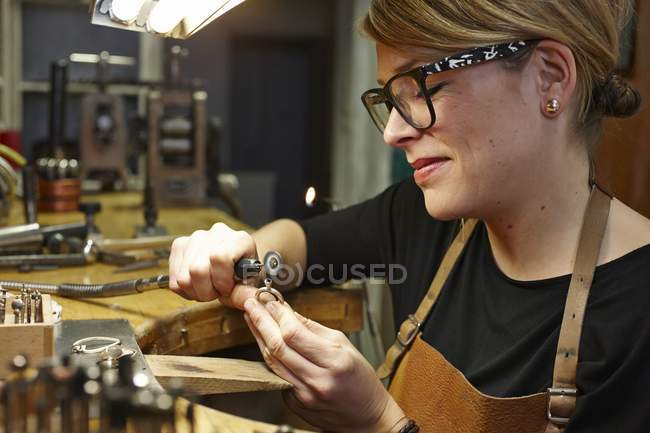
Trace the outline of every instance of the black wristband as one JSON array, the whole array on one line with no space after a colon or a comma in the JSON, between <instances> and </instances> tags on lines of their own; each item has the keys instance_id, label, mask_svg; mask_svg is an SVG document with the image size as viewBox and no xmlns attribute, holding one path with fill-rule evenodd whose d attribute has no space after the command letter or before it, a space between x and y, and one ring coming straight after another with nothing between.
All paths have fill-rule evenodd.
<instances>
[{"instance_id":1,"label":"black wristband","mask_svg":"<svg viewBox=\"0 0 650 433\"><path fill-rule=\"evenodd\" d=\"M407 424L403 427L400 429L398 433L418 433L420 430L419 426L413 420L409 420Z\"/></svg>"}]
</instances>

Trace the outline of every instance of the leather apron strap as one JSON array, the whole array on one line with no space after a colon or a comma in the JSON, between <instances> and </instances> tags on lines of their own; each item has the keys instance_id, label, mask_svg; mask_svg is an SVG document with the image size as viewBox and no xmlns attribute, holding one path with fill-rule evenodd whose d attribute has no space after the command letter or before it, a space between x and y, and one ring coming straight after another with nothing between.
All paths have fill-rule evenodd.
<instances>
[{"instance_id":1,"label":"leather apron strap","mask_svg":"<svg viewBox=\"0 0 650 433\"><path fill-rule=\"evenodd\" d=\"M442 288L477 224L477 220L472 219L465 222L460 231L447 251L434 278L426 295L415 313L408 316L408 319L401 324L395 341L387 352L384 362L377 370L377 375L380 380L389 379L394 373L401 358L411 345L417 335L422 324L428 316L439 295Z\"/></svg>"},{"instance_id":2,"label":"leather apron strap","mask_svg":"<svg viewBox=\"0 0 650 433\"><path fill-rule=\"evenodd\" d=\"M547 415L549 422L546 433L559 432L564 430L575 410L578 391L576 383L576 377L580 343L584 316L593 279L598 260L611 206L611 198L594 184L590 197L582 227L574 268L567 296L555 361L552 387L548 391L548 406Z\"/></svg>"}]
</instances>

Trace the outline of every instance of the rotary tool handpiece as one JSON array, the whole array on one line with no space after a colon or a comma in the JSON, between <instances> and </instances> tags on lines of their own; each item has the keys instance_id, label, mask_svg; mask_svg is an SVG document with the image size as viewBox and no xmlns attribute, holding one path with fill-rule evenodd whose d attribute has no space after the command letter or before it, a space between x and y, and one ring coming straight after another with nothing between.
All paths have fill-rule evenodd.
<instances>
[{"instance_id":1,"label":"rotary tool handpiece","mask_svg":"<svg viewBox=\"0 0 650 433\"><path fill-rule=\"evenodd\" d=\"M257 277L262 270L263 264L259 260L251 258L243 258L236 262L234 272L235 270L235 276L237 281L245 281L250 278Z\"/></svg>"},{"instance_id":2,"label":"rotary tool handpiece","mask_svg":"<svg viewBox=\"0 0 650 433\"><path fill-rule=\"evenodd\" d=\"M250 278L259 277L261 272L265 271L265 277L275 278L278 277L283 266L283 259L279 252L275 251L269 251L265 254L263 262L253 258L241 258L235 265L235 276L237 281L245 281Z\"/></svg>"}]
</instances>

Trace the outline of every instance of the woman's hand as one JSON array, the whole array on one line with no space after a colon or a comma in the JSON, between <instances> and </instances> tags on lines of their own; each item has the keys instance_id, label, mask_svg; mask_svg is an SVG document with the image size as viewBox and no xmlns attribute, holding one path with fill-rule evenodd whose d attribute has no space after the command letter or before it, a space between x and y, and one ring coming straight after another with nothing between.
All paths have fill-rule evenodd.
<instances>
[{"instance_id":1,"label":"woman's hand","mask_svg":"<svg viewBox=\"0 0 650 433\"><path fill-rule=\"evenodd\" d=\"M387 433L399 425L404 415L378 379L372 367L341 332L325 327L294 312L286 303L270 302L264 305L253 298L245 302L245 319L255 337L266 362L275 373L292 384L295 388L285 393L285 400L289 407L311 424L330 432Z\"/></svg>"},{"instance_id":2,"label":"woman's hand","mask_svg":"<svg viewBox=\"0 0 650 433\"><path fill-rule=\"evenodd\" d=\"M251 236L244 231L234 231L224 224L218 222L208 231L202 230L194 232L191 236L178 238L173 242L169 259L170 289L180 295L190 299L201 301L210 301L216 299L229 306L243 309L243 302L255 294L255 288L244 285L238 285L234 279L234 265L241 258L257 258L257 251L255 242Z\"/></svg>"}]
</instances>

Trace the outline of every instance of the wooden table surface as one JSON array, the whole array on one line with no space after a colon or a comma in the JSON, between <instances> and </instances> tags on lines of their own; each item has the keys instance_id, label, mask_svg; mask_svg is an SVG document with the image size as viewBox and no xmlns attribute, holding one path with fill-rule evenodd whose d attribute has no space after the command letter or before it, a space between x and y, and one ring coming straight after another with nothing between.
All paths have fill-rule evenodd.
<instances>
[{"instance_id":1,"label":"wooden table surface","mask_svg":"<svg viewBox=\"0 0 650 433\"><path fill-rule=\"evenodd\" d=\"M63 308L63 318L69 320L125 318L135 328L148 320L167 316L172 312L194 306L196 302L188 301L166 290L157 290L129 296L80 300L58 297L53 297ZM163 265L158 268L126 273L115 273L116 267L98 263L89 266L23 273L11 270L0 270L0 279L46 283L76 283L93 284L147 277L169 273L165 260ZM84 196L83 201L99 201L102 205L102 211L96 216L96 223L105 238L133 238L135 231L135 226L144 224L141 193L128 192L108 194ZM160 209L158 223L166 227L172 235L187 235L198 229L209 229L214 223L223 222L238 230L251 230L246 225L215 208L164 208ZM84 221L84 214L77 212L69 213L39 213L38 220L41 225L61 224ZM21 203L15 203L11 210L10 224L24 224L24 220Z\"/></svg>"}]
</instances>

